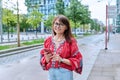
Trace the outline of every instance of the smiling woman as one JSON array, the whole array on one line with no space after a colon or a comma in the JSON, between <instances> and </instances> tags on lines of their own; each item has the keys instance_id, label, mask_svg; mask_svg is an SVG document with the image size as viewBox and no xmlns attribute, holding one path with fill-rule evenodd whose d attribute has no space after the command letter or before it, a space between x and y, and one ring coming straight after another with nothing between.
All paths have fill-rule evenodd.
<instances>
[{"instance_id":1,"label":"smiling woman","mask_svg":"<svg viewBox=\"0 0 120 80\"><path fill-rule=\"evenodd\" d=\"M40 52L41 57L40 58L40 63L41 65L44 70L48 70L49 74L48 72L48 80L73 80L73 71L77 72L77 73L81 74L82 70L82 54L81 54L77 45L77 41L76 40L73 36L71 30L70 23L67 17L63 15L57 15L54 19L52 25L53 23L52 27L53 35L47 38L44 42L44 47ZM46 48L50 50L49 52L45 50Z\"/></svg>"}]
</instances>

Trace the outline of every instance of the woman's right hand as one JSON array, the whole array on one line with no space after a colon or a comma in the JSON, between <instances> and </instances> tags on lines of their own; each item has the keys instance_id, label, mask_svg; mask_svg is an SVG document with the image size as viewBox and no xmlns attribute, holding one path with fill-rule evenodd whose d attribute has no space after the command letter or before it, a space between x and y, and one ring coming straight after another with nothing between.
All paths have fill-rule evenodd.
<instances>
[{"instance_id":1,"label":"woman's right hand","mask_svg":"<svg viewBox=\"0 0 120 80\"><path fill-rule=\"evenodd\" d=\"M52 53L44 52L44 54L47 64L49 62L52 56Z\"/></svg>"}]
</instances>

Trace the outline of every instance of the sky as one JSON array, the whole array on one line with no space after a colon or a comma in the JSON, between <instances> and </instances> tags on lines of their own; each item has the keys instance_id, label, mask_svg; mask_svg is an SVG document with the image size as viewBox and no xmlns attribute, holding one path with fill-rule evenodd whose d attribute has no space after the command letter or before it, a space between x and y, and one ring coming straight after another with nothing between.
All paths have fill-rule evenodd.
<instances>
[{"instance_id":1,"label":"sky","mask_svg":"<svg viewBox=\"0 0 120 80\"><path fill-rule=\"evenodd\" d=\"M24 3L25 3L25 0L18 0L19 4L19 9L20 9L19 13L26 14L27 12L27 8ZM11 8L12 7L15 5L16 7L17 0L8 0L10 1L11 1L12 4L8 3L8 5L6 5L4 4L7 0L3 0L3 5L4 8L7 7ZM16 13L16 12L15 11L15 13Z\"/></svg>"},{"instance_id":2,"label":"sky","mask_svg":"<svg viewBox=\"0 0 120 80\"><path fill-rule=\"evenodd\" d=\"M106 6L109 2L111 6L112 5L116 5L116 0L80 0L82 4L90 6L89 7L90 12L91 10L91 18L96 18L100 21L102 21L105 25L106 11ZM26 0L18 0L19 1L19 5L20 13L27 13L27 9L24 4L24 1ZM17 0L12 0L13 2L12 3L16 4L16 2ZM7 0L2 0L5 1Z\"/></svg>"},{"instance_id":3,"label":"sky","mask_svg":"<svg viewBox=\"0 0 120 80\"><path fill-rule=\"evenodd\" d=\"M106 15L106 4L107 6L109 2L110 5L116 5L116 0L82 0L82 2L81 0L82 4L90 6L89 7L90 12L91 10L91 18L96 18L100 21L102 21L105 25Z\"/></svg>"}]
</instances>

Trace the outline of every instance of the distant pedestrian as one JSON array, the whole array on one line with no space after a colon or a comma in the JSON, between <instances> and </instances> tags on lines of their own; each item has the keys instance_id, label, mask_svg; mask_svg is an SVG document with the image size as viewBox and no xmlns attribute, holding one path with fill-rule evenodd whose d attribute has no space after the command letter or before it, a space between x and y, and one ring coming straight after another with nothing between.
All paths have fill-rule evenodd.
<instances>
[{"instance_id":1,"label":"distant pedestrian","mask_svg":"<svg viewBox=\"0 0 120 80\"><path fill-rule=\"evenodd\" d=\"M48 80L73 80L73 71L77 72L77 73L81 74L82 70L82 54L81 54L77 45L77 43L76 39L72 36L70 24L68 18L63 15L59 15L54 18L52 27L53 35L47 38L44 42L44 47L40 52L41 57L40 59L40 63L42 67L44 70L48 70L49 74L48 72Z\"/></svg>"}]
</instances>

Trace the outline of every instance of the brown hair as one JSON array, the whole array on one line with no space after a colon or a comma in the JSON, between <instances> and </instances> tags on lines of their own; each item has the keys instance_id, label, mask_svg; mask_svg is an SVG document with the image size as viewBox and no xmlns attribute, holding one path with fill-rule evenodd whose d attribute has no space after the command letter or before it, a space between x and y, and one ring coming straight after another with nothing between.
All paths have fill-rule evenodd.
<instances>
[{"instance_id":1,"label":"brown hair","mask_svg":"<svg viewBox=\"0 0 120 80\"><path fill-rule=\"evenodd\" d=\"M67 28L64 33L64 34L66 41L71 42L71 38L73 37L71 30L70 23L67 17L63 15L60 15L56 16L53 20L52 27L54 27L54 24L57 19L59 19L59 21L63 23ZM54 36L55 34L56 36L56 34L53 28L52 28Z\"/></svg>"}]
</instances>

